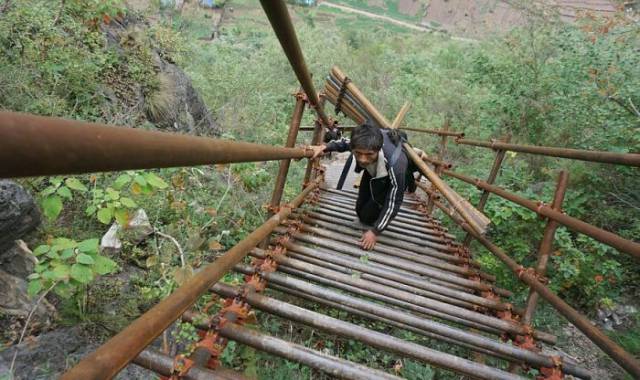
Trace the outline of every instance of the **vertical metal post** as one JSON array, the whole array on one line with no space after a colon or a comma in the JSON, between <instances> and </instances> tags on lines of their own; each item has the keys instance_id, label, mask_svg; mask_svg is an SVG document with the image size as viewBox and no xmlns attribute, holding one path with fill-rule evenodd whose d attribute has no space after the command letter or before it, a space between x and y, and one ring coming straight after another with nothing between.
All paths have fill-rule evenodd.
<instances>
[{"instance_id":1,"label":"vertical metal post","mask_svg":"<svg viewBox=\"0 0 640 380\"><path fill-rule=\"evenodd\" d=\"M442 135L441 138L440 153L439 158L441 161L445 161L445 157L447 145L447 141L448 137L447 135ZM449 115L446 115L442 129L444 131L448 131L450 127L450 119ZM442 173L438 172L437 174L439 175Z\"/></svg>"},{"instance_id":2,"label":"vertical metal post","mask_svg":"<svg viewBox=\"0 0 640 380\"><path fill-rule=\"evenodd\" d=\"M268 213L269 217L274 215L278 206L280 205L291 161L290 159L284 159L280 161L278 174L276 179ZM290 124L289 132L285 146L288 147L293 147L296 142L299 129L304 111L305 104L307 101L306 95L300 90L295 95L296 101ZM261 248L266 249L269 241L269 235L260 244Z\"/></svg>"},{"instance_id":3,"label":"vertical metal post","mask_svg":"<svg viewBox=\"0 0 640 380\"><path fill-rule=\"evenodd\" d=\"M305 95L302 91L295 94L296 100L286 143L285 147L293 147L296 141L302 117L304 112L305 101ZM270 204L271 208L272 209L279 206L282 196L291 160L289 159L284 159L280 161L279 170L276 180ZM270 217L274 213L270 212Z\"/></svg>"},{"instance_id":4,"label":"vertical metal post","mask_svg":"<svg viewBox=\"0 0 640 380\"><path fill-rule=\"evenodd\" d=\"M496 179L504 159L506 152L505 150L497 150L495 158L490 173L486 182L490 184L494 183ZM489 196L490 192L483 190L480 199L476 208L481 212L483 212L485 206ZM473 238L471 234L467 233L463 242L463 247L468 248ZM511 136L508 133L502 140L507 143L510 141Z\"/></svg>"},{"instance_id":5,"label":"vertical metal post","mask_svg":"<svg viewBox=\"0 0 640 380\"><path fill-rule=\"evenodd\" d=\"M444 157L446 153L447 138L446 134L441 136L440 150L438 158L440 161L444 161ZM434 203L432 194L428 194L427 207L427 211L429 215L433 212ZM448 131L450 127L450 120L449 115L445 115L445 118L442 130ZM437 175L441 176L443 168L442 165L434 164L434 168ZM433 185L431 187L432 190L437 191Z\"/></svg>"},{"instance_id":6,"label":"vertical metal post","mask_svg":"<svg viewBox=\"0 0 640 380\"><path fill-rule=\"evenodd\" d=\"M311 145L318 145L322 143L324 139L325 129L320 119L316 119L315 124L314 133L312 137ZM317 158L312 160L308 160L307 166L303 183L303 188L306 187L309 182L312 178L313 167L319 164L319 158ZM319 107L323 108L326 101L326 98L321 94L319 99ZM329 119L330 123L333 120Z\"/></svg>"},{"instance_id":7,"label":"vertical metal post","mask_svg":"<svg viewBox=\"0 0 640 380\"><path fill-rule=\"evenodd\" d=\"M433 191L429 193L428 194L427 203L426 207L428 215L431 215L433 211L434 205L435 195L437 191L437 190L433 184L429 188ZM434 168L436 172L437 173L441 172L441 166L437 164L434 164Z\"/></svg>"},{"instance_id":8,"label":"vertical metal post","mask_svg":"<svg viewBox=\"0 0 640 380\"><path fill-rule=\"evenodd\" d=\"M548 219L540 245L538 252L538 259L535 272L539 275L544 276L546 272L546 268L549 256L552 249L558 223L554 220ZM552 208L557 211L560 211L568 184L568 175L567 171L563 170L559 174L553 201ZM532 289L530 290L524 315L522 319L522 324L530 324L533 318L539 296L539 294Z\"/></svg>"}]
</instances>

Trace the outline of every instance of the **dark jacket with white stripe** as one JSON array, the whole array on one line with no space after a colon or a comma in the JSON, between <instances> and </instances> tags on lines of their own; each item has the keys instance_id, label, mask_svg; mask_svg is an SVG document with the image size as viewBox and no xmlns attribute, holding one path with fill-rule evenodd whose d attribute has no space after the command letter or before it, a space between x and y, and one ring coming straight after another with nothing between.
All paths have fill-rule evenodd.
<instances>
[{"instance_id":1,"label":"dark jacket with white stripe","mask_svg":"<svg viewBox=\"0 0 640 380\"><path fill-rule=\"evenodd\" d=\"M406 188L406 179L409 163L405 152L401 151L392 167L388 164L392 157L397 146L389 139L387 133L383 133L383 145L382 150L384 155L386 174L381 177L379 172L376 177L372 178L368 171L356 163L355 171L360 172L364 171L360 184L359 194L356 209L357 210L364 205L371 199L381 208L379 216L373 225L373 232L379 234L387 227L397 214L403 201L404 192ZM349 139L343 138L342 139L329 142L326 146L325 152L331 152L333 151L342 152L350 150Z\"/></svg>"}]
</instances>

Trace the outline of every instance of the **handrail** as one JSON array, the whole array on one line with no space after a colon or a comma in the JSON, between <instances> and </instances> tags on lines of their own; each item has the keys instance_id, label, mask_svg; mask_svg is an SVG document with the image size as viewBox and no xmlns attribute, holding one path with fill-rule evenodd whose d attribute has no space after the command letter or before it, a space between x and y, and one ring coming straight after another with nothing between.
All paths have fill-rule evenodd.
<instances>
[{"instance_id":1,"label":"handrail","mask_svg":"<svg viewBox=\"0 0 640 380\"><path fill-rule=\"evenodd\" d=\"M597 162L614 164L640 167L640 154L636 153L619 153L603 151L595 151L565 148L514 144L495 141L483 141L460 138L454 141L459 144L474 146L498 150L502 150L526 153L579 160L593 162Z\"/></svg>"},{"instance_id":2,"label":"handrail","mask_svg":"<svg viewBox=\"0 0 640 380\"><path fill-rule=\"evenodd\" d=\"M61 380L109 379L115 375L176 320L203 294L234 266L240 262L249 252L253 248L273 231L281 222L287 218L294 208L299 207L311 191L317 188L323 177L319 176L312 184L304 189L292 202L270 218L263 224L219 258L206 266L170 295L141 316L119 333L105 343L62 376Z\"/></svg>"},{"instance_id":3,"label":"handrail","mask_svg":"<svg viewBox=\"0 0 640 380\"><path fill-rule=\"evenodd\" d=\"M466 135L462 132L459 132L443 130L424 129L420 128L401 127L398 129L403 130L417 132L432 134L435 134L441 136L449 136L458 137L462 138Z\"/></svg>"},{"instance_id":4,"label":"handrail","mask_svg":"<svg viewBox=\"0 0 640 380\"><path fill-rule=\"evenodd\" d=\"M462 228L487 248L490 252L504 263L518 278L522 282L526 284L548 302L561 314L569 321L586 335L589 339L597 345L617 363L627 371L635 378L640 378L640 363L630 354L614 342L587 319L544 285L536 278L535 271L531 268L525 268L520 265L511 258L501 249L485 237L478 234L471 228L465 222L455 215L450 214L444 205L437 201L433 202L446 213Z\"/></svg>"},{"instance_id":5,"label":"handrail","mask_svg":"<svg viewBox=\"0 0 640 380\"><path fill-rule=\"evenodd\" d=\"M18 113L0 111L0 163L0 178L70 174L110 171L202 165L220 163L246 162L311 157L313 153L310 149L275 147L270 145L258 144L129 128Z\"/></svg>"},{"instance_id":6,"label":"handrail","mask_svg":"<svg viewBox=\"0 0 640 380\"><path fill-rule=\"evenodd\" d=\"M532 201L509 192L495 185L490 185L484 181L476 178L472 178L449 170L444 170L443 174L447 175L491 192L503 198L529 209L538 214L554 220L563 225L588 236L628 254L632 255L635 259L640 259L640 244L623 238L615 234L599 228L583 221L564 214L541 202Z\"/></svg>"}]
</instances>

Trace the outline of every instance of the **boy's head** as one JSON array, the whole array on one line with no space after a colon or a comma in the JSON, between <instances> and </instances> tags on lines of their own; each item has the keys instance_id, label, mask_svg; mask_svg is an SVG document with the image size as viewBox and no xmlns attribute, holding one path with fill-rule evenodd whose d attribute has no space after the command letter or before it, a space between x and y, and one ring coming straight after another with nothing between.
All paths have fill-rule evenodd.
<instances>
[{"instance_id":1,"label":"boy's head","mask_svg":"<svg viewBox=\"0 0 640 380\"><path fill-rule=\"evenodd\" d=\"M350 141L350 148L360 166L366 166L378 160L378 153L382 147L383 143L383 135L379 128L366 123L353 129Z\"/></svg>"}]
</instances>

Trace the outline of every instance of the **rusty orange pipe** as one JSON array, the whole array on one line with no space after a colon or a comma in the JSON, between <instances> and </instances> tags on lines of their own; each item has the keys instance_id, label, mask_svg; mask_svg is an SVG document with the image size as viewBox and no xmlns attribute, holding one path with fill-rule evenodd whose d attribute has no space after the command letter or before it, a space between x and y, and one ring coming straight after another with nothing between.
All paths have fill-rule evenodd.
<instances>
[{"instance_id":1,"label":"rusty orange pipe","mask_svg":"<svg viewBox=\"0 0 640 380\"><path fill-rule=\"evenodd\" d=\"M314 152L306 149L278 147L266 145L129 128L10 112L0 112L0 163L0 178L73 174L108 171L203 165L207 164L261 161L311 157Z\"/></svg>"}]
</instances>

